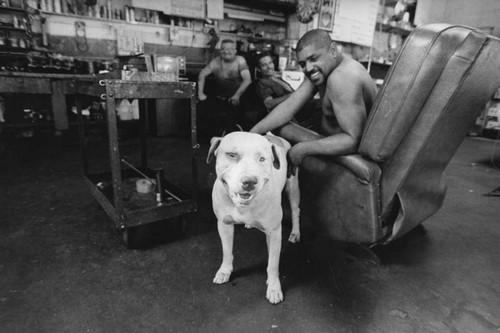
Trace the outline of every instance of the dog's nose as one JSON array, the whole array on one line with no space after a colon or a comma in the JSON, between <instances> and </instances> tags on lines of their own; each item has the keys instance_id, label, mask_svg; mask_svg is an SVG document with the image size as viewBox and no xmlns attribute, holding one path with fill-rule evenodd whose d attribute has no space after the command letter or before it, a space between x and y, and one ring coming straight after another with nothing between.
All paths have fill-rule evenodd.
<instances>
[{"instance_id":1,"label":"dog's nose","mask_svg":"<svg viewBox=\"0 0 500 333\"><path fill-rule=\"evenodd\" d=\"M243 190L248 191L250 191L254 189L257 182L258 182L256 177L252 177L244 176L246 177L242 177L241 181Z\"/></svg>"}]
</instances>

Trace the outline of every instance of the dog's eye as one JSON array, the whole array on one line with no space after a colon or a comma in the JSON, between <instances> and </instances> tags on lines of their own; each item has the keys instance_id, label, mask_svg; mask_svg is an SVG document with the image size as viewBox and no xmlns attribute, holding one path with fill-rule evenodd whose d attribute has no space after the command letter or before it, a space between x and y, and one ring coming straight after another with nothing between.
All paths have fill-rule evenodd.
<instances>
[{"instance_id":1,"label":"dog's eye","mask_svg":"<svg viewBox=\"0 0 500 333\"><path fill-rule=\"evenodd\" d=\"M267 159L264 157L260 157L259 160L259 162L263 162Z\"/></svg>"},{"instance_id":2,"label":"dog's eye","mask_svg":"<svg viewBox=\"0 0 500 333\"><path fill-rule=\"evenodd\" d=\"M236 159L238 156L238 154L233 152L227 152L226 154L229 158L234 159Z\"/></svg>"}]
</instances>

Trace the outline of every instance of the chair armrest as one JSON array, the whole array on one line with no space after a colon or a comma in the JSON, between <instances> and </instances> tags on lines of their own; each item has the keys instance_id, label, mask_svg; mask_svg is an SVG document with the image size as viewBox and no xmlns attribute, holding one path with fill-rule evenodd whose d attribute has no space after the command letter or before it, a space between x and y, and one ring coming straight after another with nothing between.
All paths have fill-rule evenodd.
<instances>
[{"instance_id":1,"label":"chair armrest","mask_svg":"<svg viewBox=\"0 0 500 333\"><path fill-rule=\"evenodd\" d=\"M373 184L378 182L381 176L381 170L377 163L368 160L357 154L352 155L341 156L333 157L325 157L315 156L307 157L304 162L303 167L308 168L308 164L316 164L321 162L324 163L330 163L328 162L339 164L343 166L350 171L357 177L360 182L367 184Z\"/></svg>"}]
</instances>

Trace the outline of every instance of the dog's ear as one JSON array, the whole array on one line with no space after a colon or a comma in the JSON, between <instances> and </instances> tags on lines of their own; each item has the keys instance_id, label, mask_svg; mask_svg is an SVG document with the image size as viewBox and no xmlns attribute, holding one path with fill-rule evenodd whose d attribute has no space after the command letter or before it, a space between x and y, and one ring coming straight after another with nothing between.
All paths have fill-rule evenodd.
<instances>
[{"instance_id":1,"label":"dog's ear","mask_svg":"<svg viewBox=\"0 0 500 333\"><path fill-rule=\"evenodd\" d=\"M215 155L215 152L220 144L222 138L218 137L214 137L210 140L211 144L207 157L206 162L207 164L211 163L212 160Z\"/></svg>"},{"instance_id":2,"label":"dog's ear","mask_svg":"<svg viewBox=\"0 0 500 333\"><path fill-rule=\"evenodd\" d=\"M276 148L274 144L271 144L271 148L273 156L273 166L277 169L279 170L281 165L278 153L277 154Z\"/></svg>"}]
</instances>

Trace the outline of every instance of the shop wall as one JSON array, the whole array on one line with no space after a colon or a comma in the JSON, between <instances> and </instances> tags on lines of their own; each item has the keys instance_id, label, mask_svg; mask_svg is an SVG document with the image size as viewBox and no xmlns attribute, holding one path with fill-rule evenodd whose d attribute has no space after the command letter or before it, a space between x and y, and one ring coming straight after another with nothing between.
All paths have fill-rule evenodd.
<instances>
[{"instance_id":1,"label":"shop wall","mask_svg":"<svg viewBox=\"0 0 500 333\"><path fill-rule=\"evenodd\" d=\"M201 20L172 18L172 21L156 24L139 22L131 23L120 20L91 17L87 15L87 7L80 3L77 15L69 13L64 14L44 11L39 15L34 16L32 27L37 48L67 56L88 59L96 58L111 59L117 57L117 43L118 33L139 36L144 46L144 53L155 54L185 55L188 65L199 66L207 63L216 53L210 42L212 38L208 31L213 28L217 31L218 43L215 48L219 47L221 39L230 39L238 41L245 52L248 48L250 38L260 44L268 41L277 43L286 37L286 23L265 21L259 22L231 19L215 21L212 26ZM76 22L83 22L85 29L85 37L77 38L75 28ZM112 2L114 8L123 9L130 1L123 0ZM189 27L178 25L180 21L185 22L189 21ZM103 5L102 1L98 1L96 6ZM43 37L45 33L45 44ZM135 11L140 12L141 8Z\"/></svg>"},{"instance_id":2,"label":"shop wall","mask_svg":"<svg viewBox=\"0 0 500 333\"><path fill-rule=\"evenodd\" d=\"M416 10L415 21L417 25L432 23L442 23L461 24L481 29L500 38L500 0L477 0L473 1L467 0L418 0L418 4Z\"/></svg>"}]
</instances>

